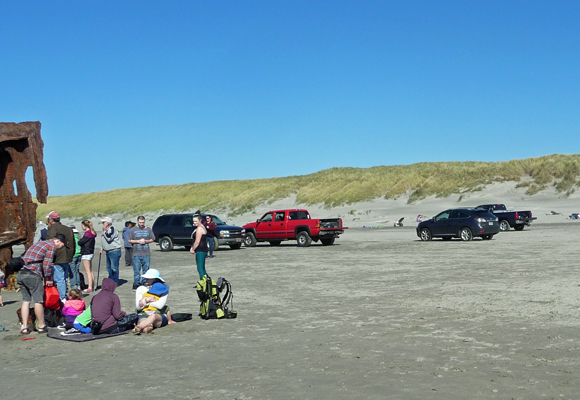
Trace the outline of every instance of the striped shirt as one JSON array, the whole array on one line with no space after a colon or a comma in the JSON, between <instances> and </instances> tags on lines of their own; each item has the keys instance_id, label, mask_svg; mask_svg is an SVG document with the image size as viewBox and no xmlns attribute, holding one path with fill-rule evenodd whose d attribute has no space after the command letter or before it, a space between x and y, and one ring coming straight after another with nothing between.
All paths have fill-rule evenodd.
<instances>
[{"instance_id":1,"label":"striped shirt","mask_svg":"<svg viewBox=\"0 0 580 400\"><path fill-rule=\"evenodd\" d=\"M22 258L25 263L24 268L38 275L43 276L47 279L52 277L52 272L54 255L56 250L56 246L52 240L45 241L41 241L34 244L28 249Z\"/></svg>"}]
</instances>

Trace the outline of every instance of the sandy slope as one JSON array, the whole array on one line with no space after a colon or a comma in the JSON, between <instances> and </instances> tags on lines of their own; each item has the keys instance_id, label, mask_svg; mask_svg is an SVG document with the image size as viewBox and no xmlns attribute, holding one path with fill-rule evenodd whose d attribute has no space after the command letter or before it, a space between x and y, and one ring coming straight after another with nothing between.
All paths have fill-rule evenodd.
<instances>
[{"instance_id":1,"label":"sandy slope","mask_svg":"<svg viewBox=\"0 0 580 400\"><path fill-rule=\"evenodd\" d=\"M532 211L534 216L539 218L533 223L558 222L564 221L573 212L580 212L580 194L576 193L566 198L552 190L547 190L531 197L525 194L525 189L516 189L513 182L506 183L495 183L478 192L455 195L445 198L430 197L412 204L407 203L409 197L405 196L395 200L378 199L373 201L358 203L330 209L319 206L308 206L297 204L293 196L269 205L263 205L256 208L256 213L227 219L230 222L241 225L258 218L265 212L269 210L300 207L308 209L313 217L318 218L334 217L338 216L342 217L345 225L351 227L376 226L392 226L394 222L403 216L406 224L414 224L416 216L420 214L430 217L447 208L476 206L480 204L493 203L504 203L510 209ZM552 210L563 215L548 215Z\"/></svg>"}]
</instances>

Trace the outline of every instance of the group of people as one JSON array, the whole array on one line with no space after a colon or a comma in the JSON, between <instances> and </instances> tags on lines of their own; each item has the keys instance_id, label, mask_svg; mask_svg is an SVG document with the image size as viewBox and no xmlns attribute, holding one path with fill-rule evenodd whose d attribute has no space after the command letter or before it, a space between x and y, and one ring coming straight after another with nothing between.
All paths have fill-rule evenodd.
<instances>
[{"instance_id":1,"label":"group of people","mask_svg":"<svg viewBox=\"0 0 580 400\"><path fill-rule=\"evenodd\" d=\"M26 252L22 258L24 264L17 274L17 282L21 289L23 300L21 311L22 319L21 334L28 334L32 331L28 326L31 300L34 302L34 312L37 318L39 333L48 332L44 317L44 287L55 285L58 291L66 321L61 327L66 331L62 334L75 334L96 330L87 325L94 321L101 322L100 333L116 333L134 325L138 332L149 332L154 328L173 323L169 309L166 304L169 288L156 269L150 269L150 245L155 239L152 229L145 225L145 216L138 216L136 225L130 222L129 231L123 233L124 242L131 244L131 263L133 267L133 290L136 290L136 301L138 314L127 315L121 310L119 298L114 292L119 282L119 260L121 256L121 244L119 232L114 228L111 217L106 217L101 220L103 227L99 257L104 251L107 263L108 278L103 279L100 292L92 298L91 307L87 307L82 299L83 293L89 294L97 289L92 266L97 234L90 220L85 220L80 224L85 234L80 239L74 226L66 226L61 223L59 213L52 211L47 217L48 228L41 230L40 240L32 245ZM87 288L81 292L78 268L82 262L87 279ZM70 279L70 291L66 290Z\"/></svg>"},{"instance_id":2,"label":"group of people","mask_svg":"<svg viewBox=\"0 0 580 400\"><path fill-rule=\"evenodd\" d=\"M63 329L62 336L93 333L93 334L114 334L130 330L137 334L144 333L149 333L153 330L176 322L172 319L170 310L167 301L169 293L169 287L156 269L150 269L143 276L145 283L136 290L136 313L128 314L121 309L120 299L115 292L117 285L113 279L104 277L100 292L93 297L89 307L86 306L81 293L78 289L70 289L69 298L65 303L63 310L65 322L57 328Z\"/></svg>"}]
</instances>

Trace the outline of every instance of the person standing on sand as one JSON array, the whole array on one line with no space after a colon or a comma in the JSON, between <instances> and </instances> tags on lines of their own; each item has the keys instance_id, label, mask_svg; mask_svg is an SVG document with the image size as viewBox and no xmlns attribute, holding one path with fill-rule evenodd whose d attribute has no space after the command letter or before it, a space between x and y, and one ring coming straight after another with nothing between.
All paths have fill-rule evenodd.
<instances>
[{"instance_id":1,"label":"person standing on sand","mask_svg":"<svg viewBox=\"0 0 580 400\"><path fill-rule=\"evenodd\" d=\"M101 249L99 253L100 256L104 250L106 254L107 264L107 270L109 274L109 278L113 280L117 285L119 281L119 262L121 255L121 249L120 236L118 230L115 229L112 224L112 218L106 217L101 220L103 224L103 232L101 236Z\"/></svg>"},{"instance_id":2,"label":"person standing on sand","mask_svg":"<svg viewBox=\"0 0 580 400\"><path fill-rule=\"evenodd\" d=\"M92 261L94 254L96 232L91 221L85 220L81 222L81 227L85 232L83 236L79 241L79 245L81 246L81 260L87 276L87 283L88 287L82 293L91 293L94 289L95 278L92 269Z\"/></svg>"},{"instance_id":3,"label":"person standing on sand","mask_svg":"<svg viewBox=\"0 0 580 400\"><path fill-rule=\"evenodd\" d=\"M208 256L209 258L213 258L214 240L218 240L216 236L215 238L215 233L216 225L211 215L206 215L204 223L204 227L206 228L207 234Z\"/></svg>"},{"instance_id":4,"label":"person standing on sand","mask_svg":"<svg viewBox=\"0 0 580 400\"><path fill-rule=\"evenodd\" d=\"M154 242L155 237L150 227L145 226L145 217L140 215L137 219L137 226L131 229L129 242L133 245L133 267L134 277L133 290L136 290L140 286L145 284L145 279L141 276L146 274L149 269L150 263L150 257L151 253L149 244Z\"/></svg>"},{"instance_id":5,"label":"person standing on sand","mask_svg":"<svg viewBox=\"0 0 580 400\"><path fill-rule=\"evenodd\" d=\"M23 300L21 308L22 326L20 334L26 335L32 331L28 328L28 321L30 310L30 301L34 300L34 310L38 323L38 333L47 333L48 330L44 318L44 286L53 286L53 262L56 251L65 247L67 239L64 235L57 233L55 238L48 240L35 243L28 249L22 258L24 264L17 274L16 280L21 290Z\"/></svg>"},{"instance_id":6,"label":"person standing on sand","mask_svg":"<svg viewBox=\"0 0 580 400\"><path fill-rule=\"evenodd\" d=\"M124 244L125 254L125 266L132 266L133 249L133 245L129 242L131 229L136 225L131 221L126 221L122 233L123 240Z\"/></svg>"},{"instance_id":7,"label":"person standing on sand","mask_svg":"<svg viewBox=\"0 0 580 400\"><path fill-rule=\"evenodd\" d=\"M207 273L205 269L205 260L207 255L208 249L206 237L207 231L203 224L201 215L198 210L193 217L193 222L196 227L194 243L190 250L190 253L195 254L196 260L197 270L201 280Z\"/></svg>"},{"instance_id":8,"label":"person standing on sand","mask_svg":"<svg viewBox=\"0 0 580 400\"><path fill-rule=\"evenodd\" d=\"M69 266L70 289L80 289L80 282L79 269L81 262L81 248L79 242L79 233L75 226L71 225L75 241L75 252L72 260Z\"/></svg>"},{"instance_id":9,"label":"person standing on sand","mask_svg":"<svg viewBox=\"0 0 580 400\"><path fill-rule=\"evenodd\" d=\"M57 234L62 234L66 239L65 246L57 249L54 258L54 268L53 277L62 302L66 301L67 297L67 282L70 272L70 263L72 262L76 247L73 231L70 227L62 225L60 221L60 216L58 212L52 211L48 216L48 221L49 227L47 231L47 240L55 238Z\"/></svg>"}]
</instances>

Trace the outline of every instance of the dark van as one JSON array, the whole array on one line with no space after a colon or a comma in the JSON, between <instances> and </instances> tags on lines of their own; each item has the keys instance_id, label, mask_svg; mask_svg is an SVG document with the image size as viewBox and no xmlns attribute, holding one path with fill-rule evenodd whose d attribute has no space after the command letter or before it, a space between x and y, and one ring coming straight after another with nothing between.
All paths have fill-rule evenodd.
<instances>
[{"instance_id":1,"label":"dark van","mask_svg":"<svg viewBox=\"0 0 580 400\"><path fill-rule=\"evenodd\" d=\"M155 236L155 240L159 245L161 251L171 251L174 246L184 246L188 251L192 245L192 237L193 233L196 228L193 222L193 213L189 214L166 214L157 218L152 227L153 232ZM228 225L215 215L209 214L213 219L216 225L215 235L218 240L214 240L214 250L218 249L220 245L227 245L232 249L238 249L242 246L244 230L238 226ZM206 214L202 214L202 218L205 220Z\"/></svg>"}]
</instances>

